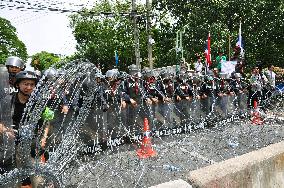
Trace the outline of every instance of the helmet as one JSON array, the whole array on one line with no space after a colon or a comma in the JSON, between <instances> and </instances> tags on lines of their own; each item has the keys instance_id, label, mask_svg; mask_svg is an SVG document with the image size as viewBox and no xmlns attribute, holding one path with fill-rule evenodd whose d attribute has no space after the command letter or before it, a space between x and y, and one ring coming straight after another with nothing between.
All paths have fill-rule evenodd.
<instances>
[{"instance_id":1,"label":"helmet","mask_svg":"<svg viewBox=\"0 0 284 188\"><path fill-rule=\"evenodd\" d=\"M139 72L138 66L134 64L132 64L127 68L129 69L129 73L130 75L134 75Z\"/></svg>"},{"instance_id":2,"label":"helmet","mask_svg":"<svg viewBox=\"0 0 284 188\"><path fill-rule=\"evenodd\" d=\"M119 77L119 73L117 69L110 69L112 70L108 70L105 75L105 77L110 78L114 78Z\"/></svg>"},{"instance_id":3,"label":"helmet","mask_svg":"<svg viewBox=\"0 0 284 188\"><path fill-rule=\"evenodd\" d=\"M31 80L35 80L37 82L38 79L36 74L34 73L36 72L30 71L19 71L21 72L17 73L15 79L16 77L15 85L19 84L22 80L28 80L26 79Z\"/></svg>"},{"instance_id":4,"label":"helmet","mask_svg":"<svg viewBox=\"0 0 284 188\"><path fill-rule=\"evenodd\" d=\"M166 71L162 71L160 74L161 78L164 79L170 79L170 73L169 73Z\"/></svg>"},{"instance_id":5,"label":"helmet","mask_svg":"<svg viewBox=\"0 0 284 188\"><path fill-rule=\"evenodd\" d=\"M39 79L40 78L42 74L41 75L41 71L37 70L34 71L34 72L38 78Z\"/></svg>"},{"instance_id":6,"label":"helmet","mask_svg":"<svg viewBox=\"0 0 284 188\"><path fill-rule=\"evenodd\" d=\"M98 73L95 73L94 77L96 78L100 78L103 79L104 77L104 75L100 72L96 72Z\"/></svg>"},{"instance_id":7,"label":"helmet","mask_svg":"<svg viewBox=\"0 0 284 188\"><path fill-rule=\"evenodd\" d=\"M146 78L155 77L155 75L153 71L151 70L149 70L145 72L144 75Z\"/></svg>"},{"instance_id":8,"label":"helmet","mask_svg":"<svg viewBox=\"0 0 284 188\"><path fill-rule=\"evenodd\" d=\"M188 79L188 74L187 76L186 72L182 71L177 75L180 80L185 81Z\"/></svg>"},{"instance_id":9,"label":"helmet","mask_svg":"<svg viewBox=\"0 0 284 188\"><path fill-rule=\"evenodd\" d=\"M19 68L23 70L24 68L25 70L25 65L24 61L19 58L15 56L10 56L12 57L8 57L5 64L7 66L14 66Z\"/></svg>"},{"instance_id":10,"label":"helmet","mask_svg":"<svg viewBox=\"0 0 284 188\"><path fill-rule=\"evenodd\" d=\"M60 69L57 70L57 72L58 76L65 75L66 75L66 71L65 70L60 68Z\"/></svg>"},{"instance_id":11,"label":"helmet","mask_svg":"<svg viewBox=\"0 0 284 188\"><path fill-rule=\"evenodd\" d=\"M47 79L55 80L56 79L58 75L58 71L54 68L50 67L52 68L49 68L46 70L44 72L45 77L49 78Z\"/></svg>"}]
</instances>

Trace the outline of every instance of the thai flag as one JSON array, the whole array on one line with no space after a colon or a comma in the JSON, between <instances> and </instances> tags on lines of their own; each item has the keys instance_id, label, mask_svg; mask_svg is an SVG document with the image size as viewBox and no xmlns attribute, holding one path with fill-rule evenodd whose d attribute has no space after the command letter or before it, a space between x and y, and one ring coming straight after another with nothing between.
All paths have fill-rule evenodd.
<instances>
[{"instance_id":1,"label":"thai flag","mask_svg":"<svg viewBox=\"0 0 284 188\"><path fill-rule=\"evenodd\" d=\"M119 59L118 54L116 49L115 51L115 59L116 67L118 65L118 61Z\"/></svg>"},{"instance_id":2,"label":"thai flag","mask_svg":"<svg viewBox=\"0 0 284 188\"><path fill-rule=\"evenodd\" d=\"M244 57L244 53L243 42L241 34L241 21L240 23L239 32L238 39L236 45L237 47L238 45L241 49L241 54L240 52L241 57Z\"/></svg>"},{"instance_id":3,"label":"thai flag","mask_svg":"<svg viewBox=\"0 0 284 188\"><path fill-rule=\"evenodd\" d=\"M206 42L207 43L205 47L205 50L204 54L206 59L207 65L207 67L210 67L212 63L211 58L211 52L210 41L211 43L210 39L211 41L210 36L210 32L208 35L208 38Z\"/></svg>"}]
</instances>

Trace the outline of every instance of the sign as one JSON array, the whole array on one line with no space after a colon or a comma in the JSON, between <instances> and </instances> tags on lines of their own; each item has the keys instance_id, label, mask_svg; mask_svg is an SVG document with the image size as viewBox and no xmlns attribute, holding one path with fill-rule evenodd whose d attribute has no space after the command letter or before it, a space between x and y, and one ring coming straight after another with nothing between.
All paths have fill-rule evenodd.
<instances>
[{"instance_id":1,"label":"sign","mask_svg":"<svg viewBox=\"0 0 284 188\"><path fill-rule=\"evenodd\" d=\"M237 63L237 61L223 61L222 59L221 64L221 71L222 73L226 73L230 74L235 71L235 67Z\"/></svg>"}]
</instances>

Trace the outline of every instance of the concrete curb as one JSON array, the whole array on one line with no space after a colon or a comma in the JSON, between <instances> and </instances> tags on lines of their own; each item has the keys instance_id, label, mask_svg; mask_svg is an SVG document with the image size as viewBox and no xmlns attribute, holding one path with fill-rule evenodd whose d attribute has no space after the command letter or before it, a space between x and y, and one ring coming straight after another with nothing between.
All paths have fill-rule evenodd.
<instances>
[{"instance_id":1,"label":"concrete curb","mask_svg":"<svg viewBox=\"0 0 284 188\"><path fill-rule=\"evenodd\" d=\"M250 187L284 187L284 141L283 141L264 148L230 159L190 172L188 180L192 185L193 187L220 188L231 187L229 188Z\"/></svg>"}]
</instances>

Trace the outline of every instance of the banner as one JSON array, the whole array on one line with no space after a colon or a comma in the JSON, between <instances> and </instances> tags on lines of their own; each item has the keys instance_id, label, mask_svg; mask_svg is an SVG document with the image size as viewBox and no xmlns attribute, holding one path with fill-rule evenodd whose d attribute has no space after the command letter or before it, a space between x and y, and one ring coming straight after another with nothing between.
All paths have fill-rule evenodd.
<instances>
[{"instance_id":1,"label":"banner","mask_svg":"<svg viewBox=\"0 0 284 188\"><path fill-rule=\"evenodd\" d=\"M237 63L237 61L223 61L222 59L221 64L221 72L224 73L230 74L235 71L235 67Z\"/></svg>"}]
</instances>

